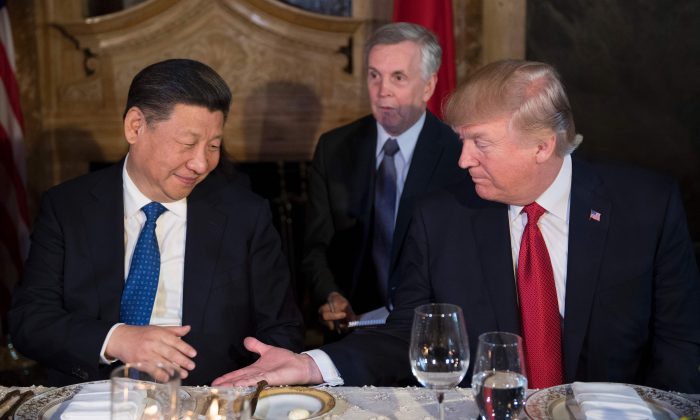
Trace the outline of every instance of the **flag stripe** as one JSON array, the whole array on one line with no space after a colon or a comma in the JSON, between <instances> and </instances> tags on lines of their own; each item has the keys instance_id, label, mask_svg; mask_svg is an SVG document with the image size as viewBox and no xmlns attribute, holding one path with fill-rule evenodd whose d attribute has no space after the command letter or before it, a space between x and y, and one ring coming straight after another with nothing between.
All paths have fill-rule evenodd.
<instances>
[{"instance_id":1,"label":"flag stripe","mask_svg":"<svg viewBox=\"0 0 700 420\"><path fill-rule=\"evenodd\" d=\"M0 279L0 320L4 319L9 307L9 294L21 276L23 268L23 261L29 249L29 217L26 187L26 166L23 133L24 122L20 104L20 95L16 77L15 58L10 21L5 2L0 0L0 169L0 268L2 275Z\"/></svg>"},{"instance_id":2,"label":"flag stripe","mask_svg":"<svg viewBox=\"0 0 700 420\"><path fill-rule=\"evenodd\" d=\"M29 216L26 193L23 183L20 177L13 159L12 146L9 138L3 127L0 125L0 165L4 167L4 175L10 182L15 191L16 199L20 216L25 224L29 226Z\"/></svg>"}]
</instances>

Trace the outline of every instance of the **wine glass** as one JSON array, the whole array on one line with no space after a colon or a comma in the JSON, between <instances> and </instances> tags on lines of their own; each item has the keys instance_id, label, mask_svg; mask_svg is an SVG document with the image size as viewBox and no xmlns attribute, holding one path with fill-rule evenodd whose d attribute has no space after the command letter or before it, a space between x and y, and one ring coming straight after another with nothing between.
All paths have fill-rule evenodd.
<instances>
[{"instance_id":1,"label":"wine glass","mask_svg":"<svg viewBox=\"0 0 700 420\"><path fill-rule=\"evenodd\" d=\"M478 344L472 379L472 386L474 390L477 405L481 415L480 419L517 419L523 408L527 380L523 354L523 346L521 337L515 334L503 332L488 332L479 336Z\"/></svg>"},{"instance_id":2,"label":"wine glass","mask_svg":"<svg viewBox=\"0 0 700 420\"><path fill-rule=\"evenodd\" d=\"M178 393L181 381L178 369L173 365L158 363L141 362L125 364L114 369L110 375L111 383L111 407L112 419L131 419L138 418L152 420L177 420L179 416L179 409L180 403Z\"/></svg>"},{"instance_id":3,"label":"wine glass","mask_svg":"<svg viewBox=\"0 0 700 420\"><path fill-rule=\"evenodd\" d=\"M440 420L444 420L444 411L443 402L445 390L455 387L461 382L465 375L468 367L470 358L468 340L461 308L453 304L436 303L423 305L415 308L412 328L409 355L412 372L419 382L425 387L436 390Z\"/></svg>"}]
</instances>

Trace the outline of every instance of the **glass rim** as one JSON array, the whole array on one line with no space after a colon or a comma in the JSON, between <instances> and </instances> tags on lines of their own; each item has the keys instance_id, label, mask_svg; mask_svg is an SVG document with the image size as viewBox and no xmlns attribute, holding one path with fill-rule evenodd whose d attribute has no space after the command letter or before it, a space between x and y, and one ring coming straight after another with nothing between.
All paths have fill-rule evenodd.
<instances>
[{"instance_id":1,"label":"glass rim","mask_svg":"<svg viewBox=\"0 0 700 420\"><path fill-rule=\"evenodd\" d=\"M181 380L179 368L176 364L172 363L149 361L142 361L140 362L136 362L124 363L112 369L109 376L109 379L134 379L129 376L132 371L152 376L152 371L162 371L166 372L175 379Z\"/></svg>"},{"instance_id":2,"label":"glass rim","mask_svg":"<svg viewBox=\"0 0 700 420\"><path fill-rule=\"evenodd\" d=\"M423 304L418 306L414 308L414 314L418 315L427 316L443 316L448 315L454 313L462 315L462 311L461 307L455 304L434 302L433 303ZM444 308L441 310L435 310L438 308Z\"/></svg>"},{"instance_id":3,"label":"glass rim","mask_svg":"<svg viewBox=\"0 0 700 420\"><path fill-rule=\"evenodd\" d=\"M482 333L478 337L478 343L482 343L491 346L505 347L509 347L522 346L522 337L519 335L514 333L502 331L490 331ZM487 340L487 338L492 336L499 336L504 338L508 337L510 340L507 342L496 342L493 340Z\"/></svg>"}]
</instances>

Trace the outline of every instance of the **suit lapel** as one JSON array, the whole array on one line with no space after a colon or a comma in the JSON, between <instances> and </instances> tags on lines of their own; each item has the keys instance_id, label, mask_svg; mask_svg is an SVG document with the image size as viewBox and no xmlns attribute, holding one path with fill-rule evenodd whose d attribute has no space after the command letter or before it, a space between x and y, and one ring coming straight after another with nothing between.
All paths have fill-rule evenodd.
<instances>
[{"instance_id":1,"label":"suit lapel","mask_svg":"<svg viewBox=\"0 0 700 420\"><path fill-rule=\"evenodd\" d=\"M572 159L573 166L570 209L568 254L564 325L564 346L565 378L566 382L571 382L575 375L592 307L594 294L599 277L598 276L610 220L613 215L610 200L605 196L601 181L585 162ZM599 212L600 216L599 222L591 217L591 211Z\"/></svg>"},{"instance_id":2,"label":"suit lapel","mask_svg":"<svg viewBox=\"0 0 700 420\"><path fill-rule=\"evenodd\" d=\"M347 142L344 155L348 157L346 164L351 166L347 173L350 178L351 192L351 206L350 211L355 213L354 216L358 222L364 222L362 229L361 251L357 254L359 260L355 262L352 285L351 296L355 296L355 290L361 282L363 262L370 254L371 235L373 231L372 224L374 219L372 212L374 201L374 187L376 172L376 143L377 139L376 120L370 117L357 135L355 142Z\"/></svg>"},{"instance_id":3,"label":"suit lapel","mask_svg":"<svg viewBox=\"0 0 700 420\"><path fill-rule=\"evenodd\" d=\"M120 301L125 279L124 270L124 215L122 169L124 164L122 163L103 170L102 175L93 186L90 191L91 198L83 209L84 230L91 255L91 261L94 261L94 275L99 301L100 318L112 322L118 322Z\"/></svg>"},{"instance_id":4,"label":"suit lapel","mask_svg":"<svg viewBox=\"0 0 700 420\"><path fill-rule=\"evenodd\" d=\"M226 225L226 216L216 208L220 198L215 192L224 186L225 180L212 173L189 195L187 203L187 221L184 271L182 321L183 325L190 325L199 330L203 328L203 316L206 306L218 259Z\"/></svg>"},{"instance_id":5,"label":"suit lapel","mask_svg":"<svg viewBox=\"0 0 700 420\"><path fill-rule=\"evenodd\" d=\"M491 301L491 306L500 331L519 333L520 329L512 255L507 205L479 200L476 205L481 206L476 212L472 220L472 225L482 270L484 284L488 291Z\"/></svg>"},{"instance_id":6,"label":"suit lapel","mask_svg":"<svg viewBox=\"0 0 700 420\"><path fill-rule=\"evenodd\" d=\"M418 138L399 204L393 236L393 242L391 258L391 268L396 265L399 251L407 233L414 201L416 197L428 189L433 174L443 153L443 144L439 136L439 130L436 117L427 111L425 122Z\"/></svg>"}]
</instances>

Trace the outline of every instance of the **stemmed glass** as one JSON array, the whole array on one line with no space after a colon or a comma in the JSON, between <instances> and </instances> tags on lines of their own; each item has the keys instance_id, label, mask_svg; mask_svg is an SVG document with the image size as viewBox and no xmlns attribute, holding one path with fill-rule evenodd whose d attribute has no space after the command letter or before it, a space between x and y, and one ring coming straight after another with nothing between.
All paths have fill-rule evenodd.
<instances>
[{"instance_id":1,"label":"stemmed glass","mask_svg":"<svg viewBox=\"0 0 700 420\"><path fill-rule=\"evenodd\" d=\"M515 334L503 332L488 332L479 336L478 344L472 380L472 386L475 392L476 400L482 419L517 419L523 408L527 380L523 354L522 338Z\"/></svg>"},{"instance_id":2,"label":"stemmed glass","mask_svg":"<svg viewBox=\"0 0 700 420\"><path fill-rule=\"evenodd\" d=\"M451 304L436 303L418 306L415 310L412 327L409 357L413 374L424 387L436 390L440 420L444 420L444 408L442 403L445 391L458 385L465 376L469 363L470 358L468 340L461 308Z\"/></svg>"}]
</instances>

